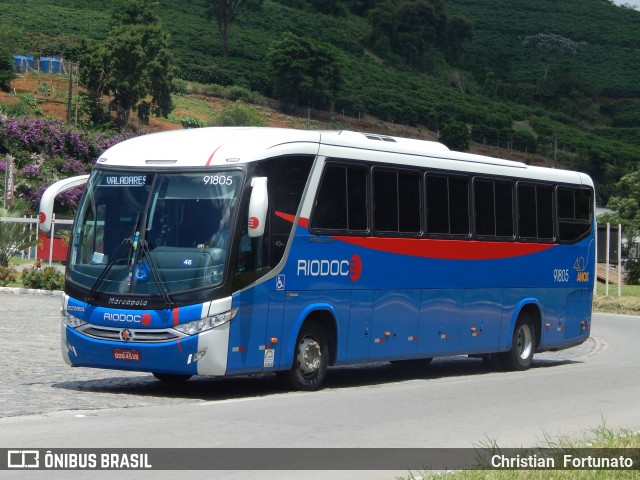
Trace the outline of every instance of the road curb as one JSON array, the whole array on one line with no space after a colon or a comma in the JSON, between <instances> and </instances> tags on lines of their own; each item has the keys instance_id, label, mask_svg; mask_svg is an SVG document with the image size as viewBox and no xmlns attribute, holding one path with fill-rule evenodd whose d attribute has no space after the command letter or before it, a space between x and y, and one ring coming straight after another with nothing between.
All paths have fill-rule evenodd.
<instances>
[{"instance_id":1,"label":"road curb","mask_svg":"<svg viewBox=\"0 0 640 480\"><path fill-rule=\"evenodd\" d=\"M0 288L0 293L13 294L18 294L45 295L56 296L63 297L63 291L57 290L34 289L26 288L1 287Z\"/></svg>"}]
</instances>

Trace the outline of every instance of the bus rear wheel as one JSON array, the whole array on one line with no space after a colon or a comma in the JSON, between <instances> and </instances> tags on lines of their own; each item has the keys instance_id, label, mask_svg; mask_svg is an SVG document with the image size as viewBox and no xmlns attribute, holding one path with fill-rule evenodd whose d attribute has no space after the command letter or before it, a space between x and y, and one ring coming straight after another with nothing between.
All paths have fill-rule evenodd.
<instances>
[{"instance_id":1,"label":"bus rear wheel","mask_svg":"<svg viewBox=\"0 0 640 480\"><path fill-rule=\"evenodd\" d=\"M530 315L523 312L520 316L514 329L511 348L509 351L500 353L499 358L504 368L508 370L520 371L527 370L531 365L535 349L535 330L533 321Z\"/></svg>"},{"instance_id":2,"label":"bus rear wheel","mask_svg":"<svg viewBox=\"0 0 640 480\"><path fill-rule=\"evenodd\" d=\"M320 324L316 322L309 322L304 324L297 338L292 367L286 371L278 372L280 378L290 387L297 390L308 391L319 390L326 375L329 359L329 348L326 333Z\"/></svg>"}]
</instances>

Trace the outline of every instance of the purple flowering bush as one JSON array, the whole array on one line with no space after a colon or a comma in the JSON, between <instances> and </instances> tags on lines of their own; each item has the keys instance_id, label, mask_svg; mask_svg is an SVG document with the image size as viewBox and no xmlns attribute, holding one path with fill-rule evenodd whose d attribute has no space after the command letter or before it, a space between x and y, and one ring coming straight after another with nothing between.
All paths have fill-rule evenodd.
<instances>
[{"instance_id":1,"label":"purple flowering bush","mask_svg":"<svg viewBox=\"0 0 640 480\"><path fill-rule=\"evenodd\" d=\"M16 198L22 201L29 213L37 213L41 196L45 189L54 182L60 179L88 173L96 160L104 150L120 142L138 134L131 132L122 132L113 134L88 132L69 127L61 120L21 117L0 117L0 173L4 177L6 153L13 156L16 170L15 185ZM59 204L72 212L78 201L82 192L82 188L75 188L62 193L58 198Z\"/></svg>"}]
</instances>

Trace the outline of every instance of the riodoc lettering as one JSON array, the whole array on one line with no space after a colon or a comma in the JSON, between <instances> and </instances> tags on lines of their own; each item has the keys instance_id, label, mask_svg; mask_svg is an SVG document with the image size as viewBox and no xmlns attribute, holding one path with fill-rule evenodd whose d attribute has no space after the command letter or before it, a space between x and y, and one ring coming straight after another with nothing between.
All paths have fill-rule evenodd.
<instances>
[{"instance_id":1,"label":"riodoc lettering","mask_svg":"<svg viewBox=\"0 0 640 480\"><path fill-rule=\"evenodd\" d=\"M128 314L108 313L108 312L104 314L104 320L116 322L140 323L142 319L141 315Z\"/></svg>"},{"instance_id":2,"label":"riodoc lettering","mask_svg":"<svg viewBox=\"0 0 640 480\"><path fill-rule=\"evenodd\" d=\"M358 280L362 271L362 263L359 255L353 255L349 260L307 259L298 259L297 266L297 276L324 277L348 277L354 282Z\"/></svg>"}]
</instances>

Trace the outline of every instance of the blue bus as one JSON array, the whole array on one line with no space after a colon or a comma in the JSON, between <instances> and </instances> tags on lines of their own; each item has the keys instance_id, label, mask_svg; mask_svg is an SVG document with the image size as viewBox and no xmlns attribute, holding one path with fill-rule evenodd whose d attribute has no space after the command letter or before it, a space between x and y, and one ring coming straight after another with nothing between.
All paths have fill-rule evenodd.
<instances>
[{"instance_id":1,"label":"blue bus","mask_svg":"<svg viewBox=\"0 0 640 480\"><path fill-rule=\"evenodd\" d=\"M264 128L204 128L146 135L127 140L105 151L88 177L71 234L62 313L62 355L70 366L150 372L162 381L184 381L195 375L224 376L275 372L294 389L313 390L321 387L329 366L388 361L427 364L436 356L470 355L511 370L529 369L535 352L563 349L582 343L589 337L595 264L594 185L586 174L452 151L440 143L345 131L311 131ZM51 217L52 195L48 195L40 217Z\"/></svg>"}]
</instances>

